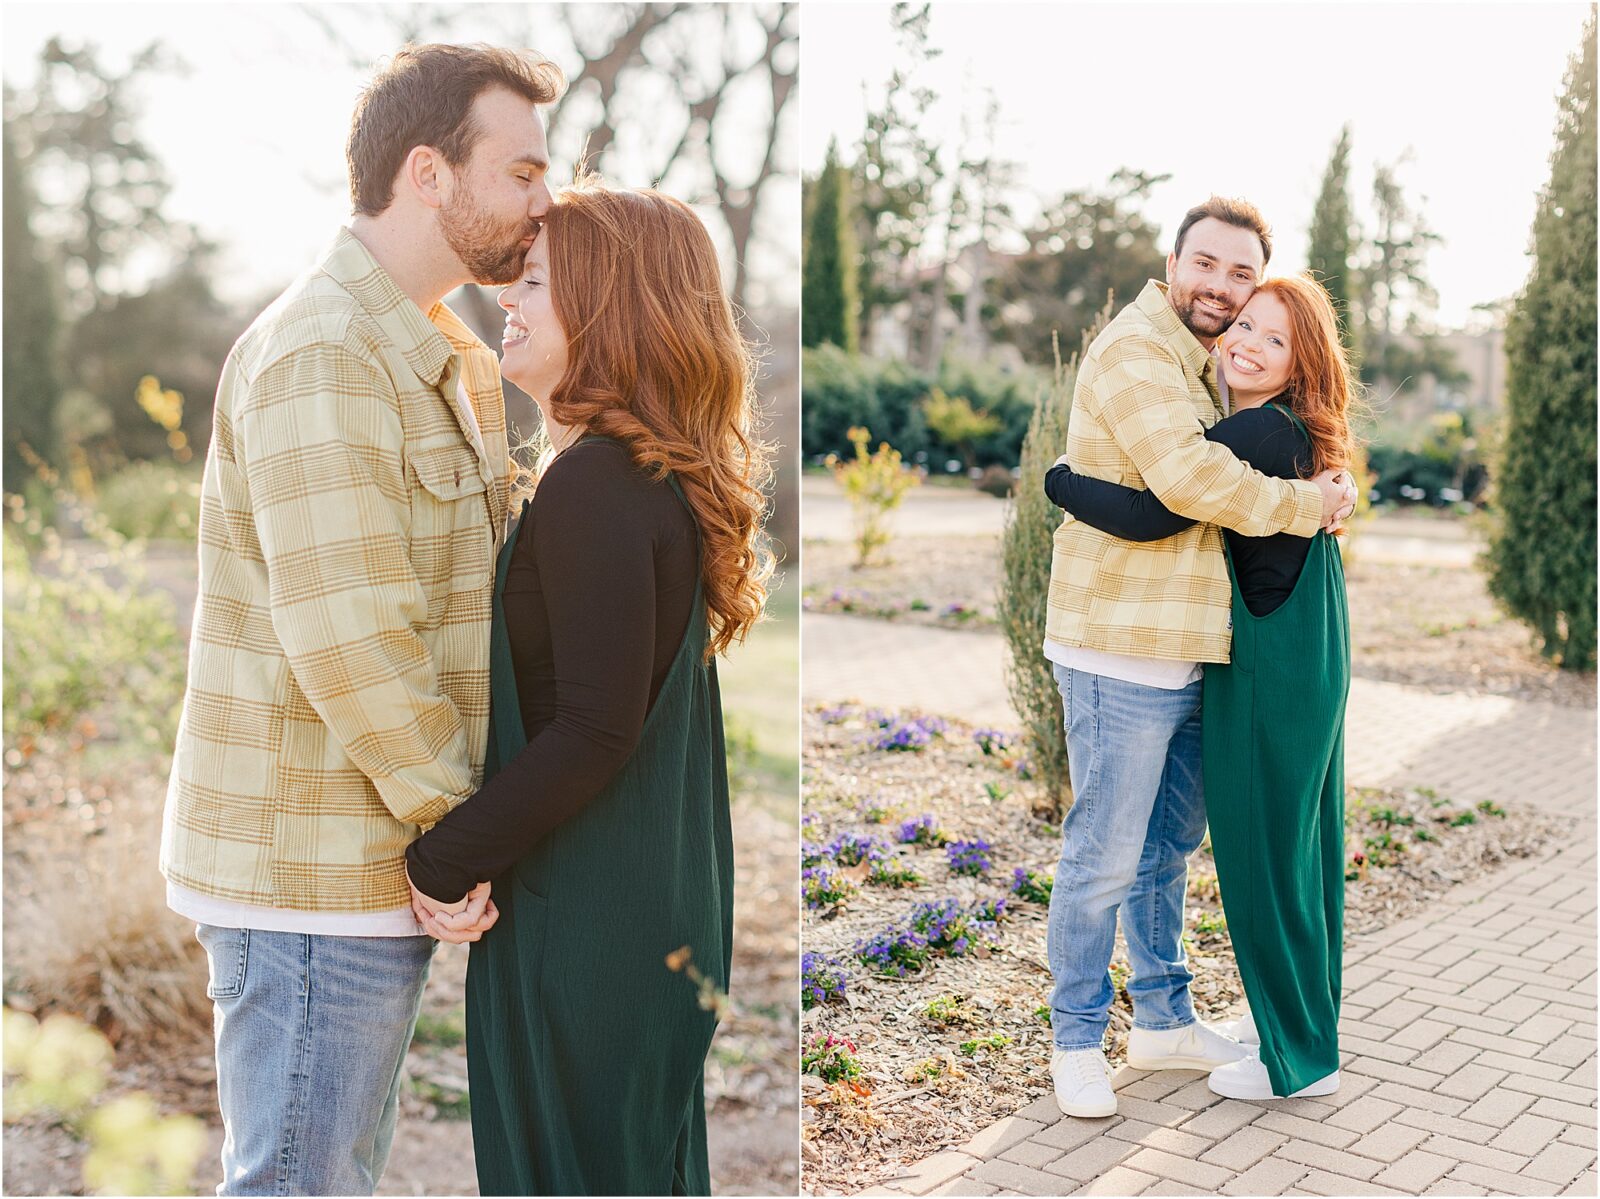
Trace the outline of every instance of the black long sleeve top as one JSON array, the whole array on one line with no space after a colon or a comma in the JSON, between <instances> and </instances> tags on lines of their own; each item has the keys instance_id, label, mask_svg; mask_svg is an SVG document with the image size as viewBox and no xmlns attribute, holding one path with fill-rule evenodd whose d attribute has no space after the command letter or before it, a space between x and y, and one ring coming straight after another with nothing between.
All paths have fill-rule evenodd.
<instances>
[{"instance_id":1,"label":"black long sleeve top","mask_svg":"<svg viewBox=\"0 0 1600 1199\"><path fill-rule=\"evenodd\" d=\"M1130 488L1075 472L1063 463L1048 470L1044 487L1052 502L1091 526L1128 541L1152 541L1170 537L1197 522L1170 511L1152 491ZM1309 439L1282 409L1265 405L1237 412L1213 425L1204 436L1228 447L1238 458L1267 475L1287 479L1306 477L1313 457ZM1261 617L1280 607L1292 591L1309 552L1310 540L1284 533L1255 538L1223 529L1242 597L1250 613Z\"/></svg>"},{"instance_id":2,"label":"black long sleeve top","mask_svg":"<svg viewBox=\"0 0 1600 1199\"><path fill-rule=\"evenodd\" d=\"M517 534L502 598L527 746L477 792L407 848L408 871L419 891L443 902L455 902L480 881L497 878L604 789L634 750L646 719L686 633L692 609L698 563L694 518L665 480L654 482L634 467L620 443L594 440L580 443L559 455L546 471Z\"/></svg>"}]
</instances>

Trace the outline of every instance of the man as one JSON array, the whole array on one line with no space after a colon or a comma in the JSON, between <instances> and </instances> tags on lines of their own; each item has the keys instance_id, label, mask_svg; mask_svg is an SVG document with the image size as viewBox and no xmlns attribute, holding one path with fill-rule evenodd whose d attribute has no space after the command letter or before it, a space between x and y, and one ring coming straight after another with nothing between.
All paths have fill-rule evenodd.
<instances>
[{"instance_id":1,"label":"man","mask_svg":"<svg viewBox=\"0 0 1600 1199\"><path fill-rule=\"evenodd\" d=\"M1253 292L1271 255L1270 233L1253 205L1214 197L1186 214L1166 266L1167 286L1154 281L1092 342L1078 375L1066 456L1073 470L1155 492L1171 510L1204 522L1161 542L1131 544L1069 519L1055 533L1045 648L1064 701L1074 802L1065 824L1049 914L1048 955L1052 973L1053 1077L1058 1105L1069 1116L1108 1116L1117 1110L1101 1046L1113 993L1107 973L1120 910L1132 968L1128 990L1135 1008L1127 1060L1135 1069L1211 1069L1245 1056L1243 1045L1195 1019L1182 940L1187 859L1204 838L1205 814L1200 771L1201 663L1229 660L1232 593L1219 525L1257 537L1284 531L1307 537L1348 517L1355 491L1331 470L1311 481L1269 479L1203 435L1225 413L1212 348Z\"/></svg>"},{"instance_id":2,"label":"man","mask_svg":"<svg viewBox=\"0 0 1600 1199\"><path fill-rule=\"evenodd\" d=\"M161 863L172 909L197 921L215 1003L219 1099L226 1130L221 1194L371 1194L384 1168L394 1131L401 1075L435 940L473 940L495 917L485 883L460 915L414 914L403 861L406 845L479 786L487 737L491 588L508 505L506 425L496 357L441 301L457 285L515 280L549 203L546 142L536 106L555 101L564 83L558 69L530 52L429 44L400 51L357 101L347 148L354 217L321 261L261 314L230 352L219 386L202 491L200 574L186 693L164 818Z\"/></svg>"}]
</instances>

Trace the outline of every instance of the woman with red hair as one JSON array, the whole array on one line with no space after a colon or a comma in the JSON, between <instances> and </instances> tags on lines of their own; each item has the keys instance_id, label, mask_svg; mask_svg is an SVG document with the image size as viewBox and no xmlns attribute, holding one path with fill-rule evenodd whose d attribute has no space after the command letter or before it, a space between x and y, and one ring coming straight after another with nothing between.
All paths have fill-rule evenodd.
<instances>
[{"instance_id":1,"label":"woman with red hair","mask_svg":"<svg viewBox=\"0 0 1600 1199\"><path fill-rule=\"evenodd\" d=\"M761 536L770 451L752 437L753 358L736 325L709 234L689 207L657 192L612 190L584 180L556 199L515 283L498 299L506 314L501 372L537 401L547 444L499 563L494 610L490 735L484 787L409 846L407 858L420 919L458 907L480 879L492 879L499 920L472 945L467 988L467 1030L474 1146L482 1194L709 1194L703 1072L719 1006L687 977L686 965L725 994L731 961L733 864L724 738L715 659L761 618L772 562Z\"/></svg>"},{"instance_id":2,"label":"woman with red hair","mask_svg":"<svg viewBox=\"0 0 1600 1199\"><path fill-rule=\"evenodd\" d=\"M1230 1030L1260 1052L1211 1071L1208 1086L1218 1094L1244 1099L1331 1094L1339 1086L1337 1024L1340 1001L1344 872L1343 730L1350 671L1349 624L1341 556L1330 533L1309 540L1284 534L1255 538L1223 530L1233 584L1231 662L1205 665L1202 714L1204 792L1219 885L1250 1012ZM1217 344L1229 413L1205 433L1266 475L1306 479L1325 469L1349 467L1356 451L1349 420L1355 385L1326 290L1307 276L1263 282ZM1148 541L1170 536L1195 523L1166 509L1154 494L1078 474L1062 463L1048 472L1045 490L1071 516L1125 540Z\"/></svg>"}]
</instances>

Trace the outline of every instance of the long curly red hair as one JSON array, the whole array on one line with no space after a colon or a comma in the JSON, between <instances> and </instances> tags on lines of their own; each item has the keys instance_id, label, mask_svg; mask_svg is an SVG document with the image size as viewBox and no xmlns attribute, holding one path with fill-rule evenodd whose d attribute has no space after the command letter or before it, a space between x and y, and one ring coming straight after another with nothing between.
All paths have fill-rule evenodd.
<instances>
[{"instance_id":1,"label":"long curly red hair","mask_svg":"<svg viewBox=\"0 0 1600 1199\"><path fill-rule=\"evenodd\" d=\"M548 398L551 418L562 426L616 439L625 446L633 463L658 480L675 473L698 523L701 536L701 571L710 627L707 659L740 642L762 617L774 560L762 532L774 452L755 432L755 355L740 331L721 279L717 256L706 227L685 203L656 191L608 189L593 177L583 177L556 197L543 222L549 245L551 301L567 340L567 368Z\"/></svg>"},{"instance_id":2,"label":"long curly red hair","mask_svg":"<svg viewBox=\"0 0 1600 1199\"><path fill-rule=\"evenodd\" d=\"M1352 426L1352 416L1362 410L1357 378L1340 338L1336 312L1325 288L1308 274L1266 279L1256 293L1269 293L1281 301L1289 313L1292 354L1291 372L1283 398L1306 425L1311 439L1313 460L1307 478L1328 469L1349 467L1354 463L1358 444Z\"/></svg>"}]
</instances>

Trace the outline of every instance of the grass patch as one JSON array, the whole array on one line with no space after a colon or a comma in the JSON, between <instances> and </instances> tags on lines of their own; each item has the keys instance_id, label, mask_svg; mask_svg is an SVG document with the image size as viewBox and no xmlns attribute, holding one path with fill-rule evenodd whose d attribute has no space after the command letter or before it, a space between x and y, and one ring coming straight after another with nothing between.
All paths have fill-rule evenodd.
<instances>
[{"instance_id":1,"label":"grass patch","mask_svg":"<svg viewBox=\"0 0 1600 1199\"><path fill-rule=\"evenodd\" d=\"M453 1048L463 1045L466 1039L465 1018L464 1008L458 1008L442 1015L425 1012L419 1014L413 1038L414 1045Z\"/></svg>"},{"instance_id":2,"label":"grass patch","mask_svg":"<svg viewBox=\"0 0 1600 1199\"><path fill-rule=\"evenodd\" d=\"M444 1086L432 1080L424 1079L413 1079L409 1087L415 1096L432 1107L436 1119L463 1121L470 1119L470 1099L467 1092Z\"/></svg>"},{"instance_id":3,"label":"grass patch","mask_svg":"<svg viewBox=\"0 0 1600 1199\"><path fill-rule=\"evenodd\" d=\"M799 817L794 799L799 783L799 586L788 574L775 575L765 621L757 625L743 645L735 646L717 665L732 772L743 777L745 793L757 792L773 800L772 812L795 822Z\"/></svg>"}]
</instances>

